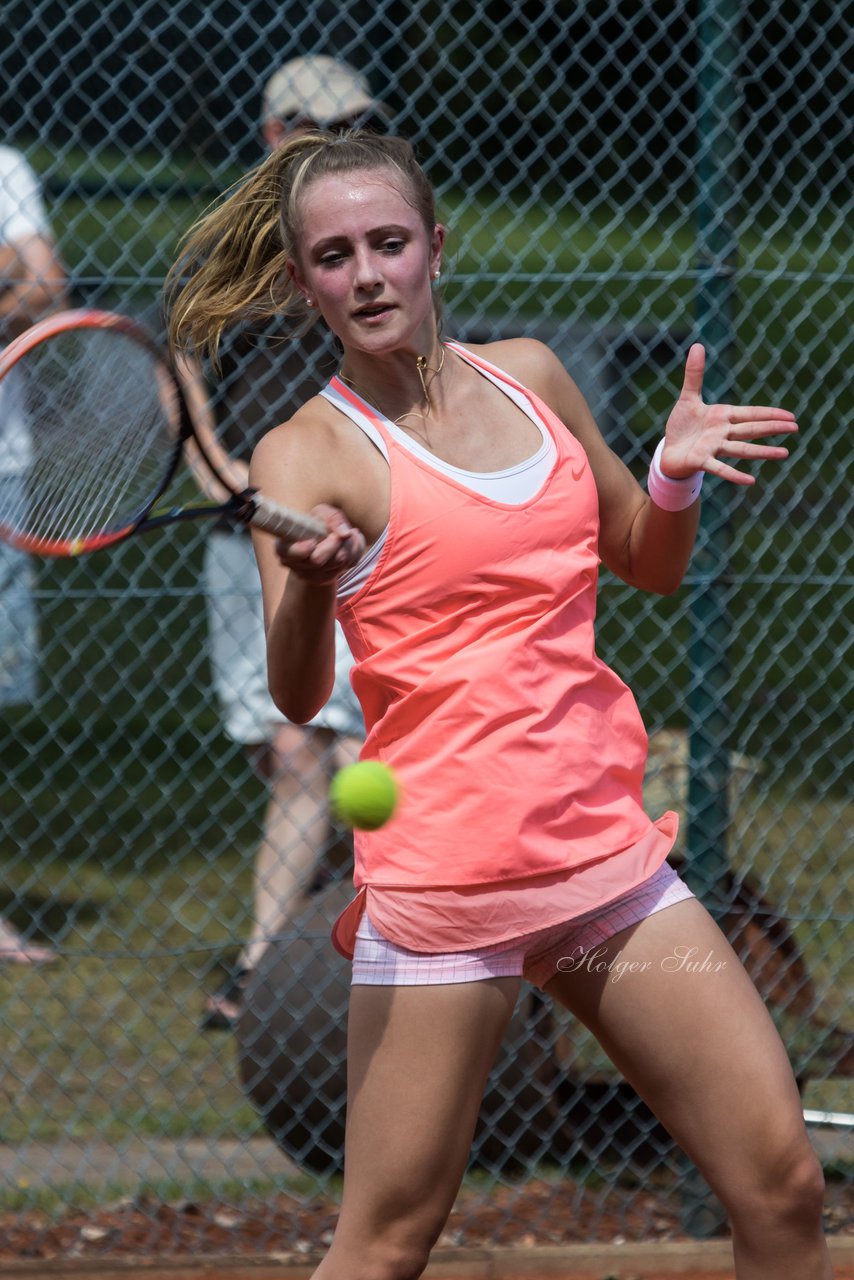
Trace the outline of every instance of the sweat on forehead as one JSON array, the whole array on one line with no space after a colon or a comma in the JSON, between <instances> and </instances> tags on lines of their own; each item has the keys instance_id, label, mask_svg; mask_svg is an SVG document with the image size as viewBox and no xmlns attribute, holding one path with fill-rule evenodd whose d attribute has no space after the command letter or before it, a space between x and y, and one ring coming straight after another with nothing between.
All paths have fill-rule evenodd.
<instances>
[{"instance_id":1,"label":"sweat on forehead","mask_svg":"<svg viewBox=\"0 0 854 1280\"><path fill-rule=\"evenodd\" d=\"M354 183L383 183L392 188L415 210L430 234L435 224L435 207L432 187L415 160L409 145L391 137L363 139L344 136L340 139L322 146L297 162L282 194L281 221L285 243L295 246L301 234L301 213L304 195L315 183L324 178L342 177Z\"/></svg>"},{"instance_id":2,"label":"sweat on forehead","mask_svg":"<svg viewBox=\"0 0 854 1280\"><path fill-rule=\"evenodd\" d=\"M405 176L390 169L339 174L325 174L304 185L297 198L292 223L295 239L303 242L311 235L319 216L325 222L336 218L347 219L352 212L371 214L375 209L380 218L385 218L385 211L391 207L399 211L402 203L409 211L409 216L420 220L421 214Z\"/></svg>"}]
</instances>

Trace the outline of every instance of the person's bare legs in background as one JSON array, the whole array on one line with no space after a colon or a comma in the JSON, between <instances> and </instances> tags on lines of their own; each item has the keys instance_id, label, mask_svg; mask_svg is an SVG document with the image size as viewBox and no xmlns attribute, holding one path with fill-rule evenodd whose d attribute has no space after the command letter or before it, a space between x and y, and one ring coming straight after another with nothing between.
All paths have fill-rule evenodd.
<instances>
[{"instance_id":1,"label":"person's bare legs in background","mask_svg":"<svg viewBox=\"0 0 854 1280\"><path fill-rule=\"evenodd\" d=\"M259 772L269 781L271 790L266 815L265 830L256 865L255 922L242 956L246 968L255 968L270 938L281 932L306 904L320 864L335 835L328 816L327 799L330 779L337 770L358 759L361 738L336 734L328 729L282 725L270 747L263 751Z\"/></svg>"},{"instance_id":2,"label":"person's bare legs in background","mask_svg":"<svg viewBox=\"0 0 854 1280\"><path fill-rule=\"evenodd\" d=\"M207 1000L202 1023L206 1030L230 1029L241 1013L241 989L258 964L270 940L286 932L289 924L305 906L335 835L328 813L328 786L334 772L357 759L362 740L357 736L339 735L329 729L280 724L272 742L249 745L246 751L257 775L269 785L263 837L257 854L254 875L254 915L252 929L236 964L232 980Z\"/></svg>"}]
</instances>

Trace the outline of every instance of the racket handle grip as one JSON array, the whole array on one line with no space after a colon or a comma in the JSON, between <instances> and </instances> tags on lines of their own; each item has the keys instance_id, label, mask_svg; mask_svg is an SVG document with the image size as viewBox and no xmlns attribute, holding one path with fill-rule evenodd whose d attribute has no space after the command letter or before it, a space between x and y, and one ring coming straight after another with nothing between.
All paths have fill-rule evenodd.
<instances>
[{"instance_id":1,"label":"racket handle grip","mask_svg":"<svg viewBox=\"0 0 854 1280\"><path fill-rule=\"evenodd\" d=\"M256 492L252 494L252 512L249 518L250 524L271 534L292 542L326 536L328 530L323 523L309 516L297 513L276 503Z\"/></svg>"}]
</instances>

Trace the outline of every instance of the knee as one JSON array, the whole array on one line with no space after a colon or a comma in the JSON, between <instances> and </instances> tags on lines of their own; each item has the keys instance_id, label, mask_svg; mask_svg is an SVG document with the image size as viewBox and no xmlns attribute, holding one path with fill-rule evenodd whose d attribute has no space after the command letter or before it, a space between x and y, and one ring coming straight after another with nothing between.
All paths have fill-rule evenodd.
<instances>
[{"instance_id":1,"label":"knee","mask_svg":"<svg viewBox=\"0 0 854 1280\"><path fill-rule=\"evenodd\" d=\"M384 1270L377 1275L377 1280L418 1280L423 1274L427 1267L429 1260L429 1250L413 1245L399 1247L387 1258Z\"/></svg>"},{"instance_id":2,"label":"knee","mask_svg":"<svg viewBox=\"0 0 854 1280\"><path fill-rule=\"evenodd\" d=\"M373 1241L371 1245L358 1251L358 1256L347 1259L346 1273L349 1280L418 1280L427 1268L430 1250L411 1244ZM334 1258L330 1252L330 1262Z\"/></svg>"},{"instance_id":3,"label":"knee","mask_svg":"<svg viewBox=\"0 0 854 1280\"><path fill-rule=\"evenodd\" d=\"M825 1198L825 1179L821 1165L813 1149L805 1139L803 1146L789 1163L781 1177L780 1212L782 1219L792 1227L811 1230L821 1223Z\"/></svg>"},{"instance_id":4,"label":"knee","mask_svg":"<svg viewBox=\"0 0 854 1280\"><path fill-rule=\"evenodd\" d=\"M805 1136L781 1157L767 1164L754 1181L751 1191L736 1197L737 1202L729 1206L734 1228L749 1232L774 1230L796 1235L809 1235L821 1228L825 1192L823 1168Z\"/></svg>"},{"instance_id":5,"label":"knee","mask_svg":"<svg viewBox=\"0 0 854 1280\"><path fill-rule=\"evenodd\" d=\"M330 1251L330 1261L341 1266L341 1275L346 1274L349 1280L418 1280L427 1268L431 1251L441 1232L445 1219L438 1223L421 1218L417 1221L360 1223L356 1231L349 1230L346 1223L340 1221Z\"/></svg>"}]
</instances>

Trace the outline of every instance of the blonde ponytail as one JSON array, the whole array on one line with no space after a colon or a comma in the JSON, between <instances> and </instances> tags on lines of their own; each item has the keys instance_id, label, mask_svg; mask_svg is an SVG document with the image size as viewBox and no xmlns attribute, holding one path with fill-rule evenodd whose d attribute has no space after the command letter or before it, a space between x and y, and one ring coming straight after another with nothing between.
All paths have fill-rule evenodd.
<instances>
[{"instance_id":1,"label":"blonde ponytail","mask_svg":"<svg viewBox=\"0 0 854 1280\"><path fill-rule=\"evenodd\" d=\"M286 179L298 160L328 144L324 135L300 135L272 152L198 219L181 242L178 257L166 277L165 294L169 320L168 330L170 349L210 355L214 363L223 333L234 325L263 320L280 313L305 314L301 296L286 272L286 263L292 255L292 245L284 241L281 214L284 191L291 185Z\"/></svg>"}]
</instances>

